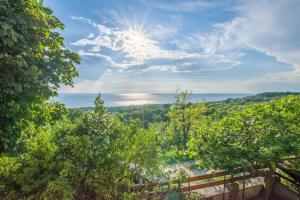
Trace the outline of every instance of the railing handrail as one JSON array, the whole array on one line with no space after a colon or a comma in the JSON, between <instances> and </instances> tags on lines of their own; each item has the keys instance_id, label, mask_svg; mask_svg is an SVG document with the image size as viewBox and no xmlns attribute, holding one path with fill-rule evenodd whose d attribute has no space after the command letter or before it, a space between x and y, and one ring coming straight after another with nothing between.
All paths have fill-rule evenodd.
<instances>
[{"instance_id":1,"label":"railing handrail","mask_svg":"<svg viewBox=\"0 0 300 200\"><path fill-rule=\"evenodd\" d=\"M180 183L191 183L196 181L205 180L218 177L230 175L231 173L227 171L217 171L219 172L214 172L197 176L187 177L188 178L182 180ZM155 187L165 186L170 184L174 184L178 183L178 179L174 179L168 182L158 182L146 184L138 184L132 187L133 192L134 191L138 191L144 189L151 190ZM186 187L182 187L181 190L185 191L189 191L199 189L216 186L224 184L224 180L219 180L221 181L214 181L207 183L203 183L191 186ZM254 178L260 176L260 174L257 170L256 172L247 172L250 174L243 176L245 175L233 177L229 179L225 179L225 184L228 183L235 182L240 180ZM243 171L239 169L236 173L239 173Z\"/></svg>"},{"instance_id":2,"label":"railing handrail","mask_svg":"<svg viewBox=\"0 0 300 200\"><path fill-rule=\"evenodd\" d=\"M247 175L244 176L244 175L231 178L223 180L215 181L206 183L198 184L193 186L183 187L181 189L183 192L196 190L206 188L220 185L234 182L239 181L244 179L248 179L258 177L260 175L257 171L256 173L251 173Z\"/></svg>"}]
</instances>

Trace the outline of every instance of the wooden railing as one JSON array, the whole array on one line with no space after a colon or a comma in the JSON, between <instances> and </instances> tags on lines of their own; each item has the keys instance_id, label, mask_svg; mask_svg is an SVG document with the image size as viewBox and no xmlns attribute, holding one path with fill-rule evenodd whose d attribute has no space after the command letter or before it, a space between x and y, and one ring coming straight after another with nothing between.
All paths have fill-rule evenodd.
<instances>
[{"instance_id":1,"label":"wooden railing","mask_svg":"<svg viewBox=\"0 0 300 200\"><path fill-rule=\"evenodd\" d=\"M177 179L172 180L168 182L158 182L146 184L142 184L136 185L131 189L134 191L148 191L150 192L155 190L155 188L163 188L166 186L174 185L176 189L181 191L184 192L188 192L192 191L206 188L216 186L222 185L239 181L257 177L263 175L263 171L261 169L260 171L256 170L255 172L244 174L246 175L239 175L242 173L238 173L238 175L233 177L227 178L225 177L231 175L229 172L225 171L220 171L213 173L206 174L198 176L187 177L184 179L180 181ZM219 178L217 177L222 177L222 179L220 180L210 180L208 179ZM176 186L177 183L177 188Z\"/></svg>"},{"instance_id":2,"label":"wooden railing","mask_svg":"<svg viewBox=\"0 0 300 200\"><path fill-rule=\"evenodd\" d=\"M226 171L219 171L207 174L200 175L198 176L186 177L180 180L178 179L174 179L169 181L148 183L149 184L139 184L132 187L129 189L133 192L141 192L149 197L148 195L153 196L162 196L166 195L169 191L178 191L182 193L187 193L206 188L217 186L224 185L222 194L224 195L225 185L229 186L227 188L230 195L239 193L239 186L235 182L239 181L243 181L242 185L243 185L242 195L244 200L245 190L245 183L247 179L259 177L264 177L264 186L261 184L256 184L253 186L248 187L249 191L255 191L259 187L261 192L263 189L263 195L267 196L272 194L272 190L274 183L275 183L280 186L282 185L280 182L280 178L284 179L292 183L297 184L292 179L281 174L276 171L265 168L254 168L250 171L246 172L242 169L235 170L235 176L232 176L232 174ZM292 190L288 191L284 189L287 194L296 196L299 195L297 192L292 194ZM237 186L237 191L236 188L232 189L234 185ZM271 179L276 180L275 182L271 181ZM279 194L273 193L277 196ZM294 160L295 158L289 159ZM270 190L271 192L267 192Z\"/></svg>"}]
</instances>

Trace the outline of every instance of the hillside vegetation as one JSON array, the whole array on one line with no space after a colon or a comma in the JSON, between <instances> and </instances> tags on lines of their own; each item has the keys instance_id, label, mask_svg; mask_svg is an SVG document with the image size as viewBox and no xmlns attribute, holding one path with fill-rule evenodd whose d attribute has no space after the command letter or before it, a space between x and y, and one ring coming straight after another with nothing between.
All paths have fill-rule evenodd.
<instances>
[{"instance_id":1,"label":"hillside vegetation","mask_svg":"<svg viewBox=\"0 0 300 200\"><path fill-rule=\"evenodd\" d=\"M167 115L166 115L171 104L152 104L148 105L123 106L117 107L108 107L107 111L118 116L122 121L127 121L131 119L137 119L141 120L142 127L148 128L150 123L163 122L167 121L168 119ZM207 110L204 114L208 116L221 117L227 115L231 111L236 109L240 109L248 105L256 103L261 103L282 98L289 95L296 95L300 94L295 92L267 92L261 93L256 95L233 99L228 99L220 101L212 102L206 102ZM87 111L93 108L80 108L73 110Z\"/></svg>"},{"instance_id":2,"label":"hillside vegetation","mask_svg":"<svg viewBox=\"0 0 300 200\"><path fill-rule=\"evenodd\" d=\"M49 98L56 95L60 85L73 85L73 78L77 76L76 65L80 63L79 55L65 48L64 39L58 30L63 30L63 24L41 0L4 0L0 6L0 71L0 200L39 199L55 199L59 200L72 199L99 199L104 200L127 199L145 199L144 192L133 192L132 188L135 184L153 182L163 178L168 180L169 176L164 170L167 164L189 160L197 162L199 168L224 169L234 174L236 169L267 166L271 171L287 158L300 156L300 95L289 93L266 93L244 98L217 102L206 102L190 103L191 93L179 90L175 97L175 103L171 105L153 105L111 108L105 108L100 95L96 98L94 108L69 109L57 102L49 103ZM299 162L293 166L299 172Z\"/></svg>"}]
</instances>

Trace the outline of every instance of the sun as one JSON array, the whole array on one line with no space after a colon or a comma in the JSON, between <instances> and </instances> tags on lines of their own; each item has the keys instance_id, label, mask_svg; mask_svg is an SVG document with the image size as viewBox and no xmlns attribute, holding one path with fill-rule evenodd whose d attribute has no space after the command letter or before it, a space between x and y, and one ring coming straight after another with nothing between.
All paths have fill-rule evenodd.
<instances>
[{"instance_id":1,"label":"sun","mask_svg":"<svg viewBox=\"0 0 300 200\"><path fill-rule=\"evenodd\" d=\"M130 39L132 42L133 43L139 44L144 42L146 39L146 37L143 32L136 31L132 29L127 30L129 31Z\"/></svg>"},{"instance_id":2,"label":"sun","mask_svg":"<svg viewBox=\"0 0 300 200\"><path fill-rule=\"evenodd\" d=\"M147 43L148 39L149 40L146 36L144 32L132 29L133 28L129 28L129 29L124 31L124 34L125 42L132 47L134 47L138 48L142 46Z\"/></svg>"},{"instance_id":3,"label":"sun","mask_svg":"<svg viewBox=\"0 0 300 200\"><path fill-rule=\"evenodd\" d=\"M155 52L156 51L157 53L157 47L155 41L148 37L147 36L141 29L127 28L129 29L125 29L122 33L123 45L122 51L127 53L127 57L131 58L133 60L138 63L142 63L145 59L152 56Z\"/></svg>"}]
</instances>

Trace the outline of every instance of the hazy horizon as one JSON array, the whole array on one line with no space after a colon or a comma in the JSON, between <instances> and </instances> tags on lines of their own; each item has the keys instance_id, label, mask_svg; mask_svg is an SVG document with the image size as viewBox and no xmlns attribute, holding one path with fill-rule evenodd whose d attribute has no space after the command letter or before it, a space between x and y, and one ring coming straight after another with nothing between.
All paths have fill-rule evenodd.
<instances>
[{"instance_id":1,"label":"hazy horizon","mask_svg":"<svg viewBox=\"0 0 300 200\"><path fill-rule=\"evenodd\" d=\"M170 104L174 102L175 93L154 94L146 93L129 93L125 94L109 93L101 93L101 96L104 101L105 106L109 107L126 106L136 105L157 104ZM99 93L91 93L87 94L81 93L82 94L75 93L77 94L67 94L61 94L57 97L53 98L53 100L58 101L65 104L68 108L91 107L94 105L94 101L96 97L97 97ZM225 100L229 98L239 98L253 95L255 94L215 94L209 93L211 94L206 94L202 93L202 94L193 93L191 96L190 102L195 103L195 102L204 101L210 102L214 101Z\"/></svg>"}]
</instances>

